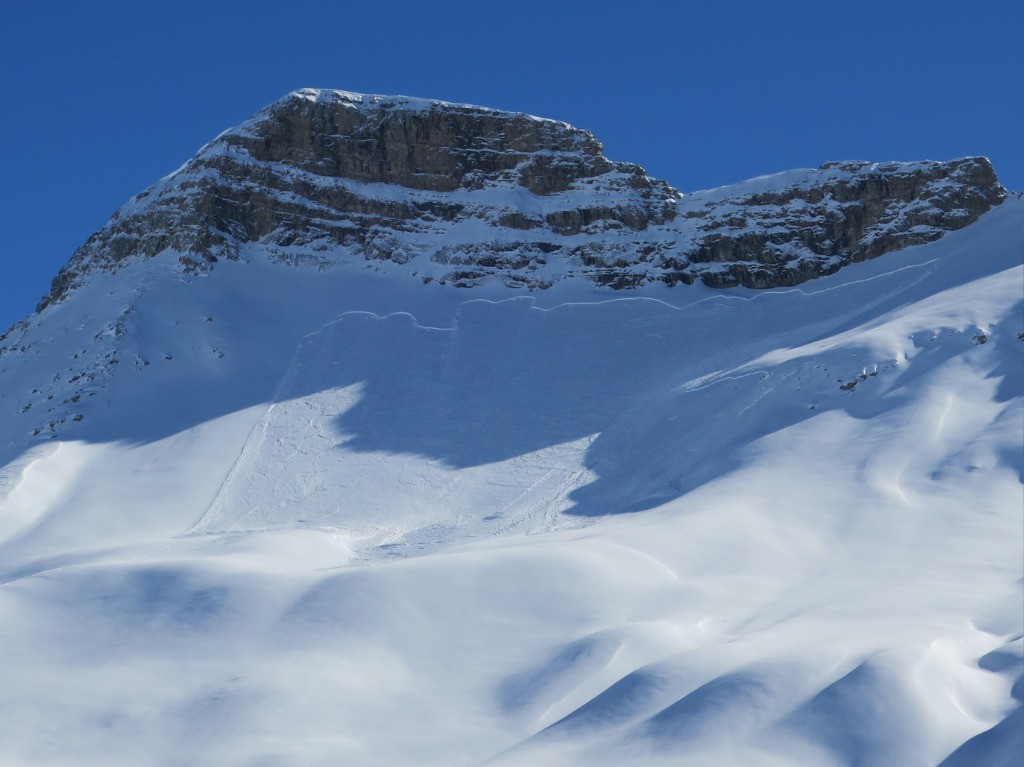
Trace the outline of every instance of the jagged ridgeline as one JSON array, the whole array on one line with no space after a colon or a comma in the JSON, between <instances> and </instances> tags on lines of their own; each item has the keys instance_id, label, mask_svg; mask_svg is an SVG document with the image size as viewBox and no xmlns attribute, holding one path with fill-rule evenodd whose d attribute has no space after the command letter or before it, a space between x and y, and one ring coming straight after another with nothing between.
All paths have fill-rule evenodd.
<instances>
[{"instance_id":1,"label":"jagged ridgeline","mask_svg":"<svg viewBox=\"0 0 1024 767\"><path fill-rule=\"evenodd\" d=\"M467 287L495 280L512 287L545 288L571 275L617 289L654 282L766 288L794 285L900 248L931 241L969 224L1006 197L987 158L901 163L842 162L766 177L715 190L684 195L633 164L609 161L594 135L561 122L497 110L402 97L368 96L341 91L304 89L290 94L211 142L180 169L129 202L73 255L38 308L60 300L93 269L113 270L130 258L172 257L186 273L213 269L219 259L244 260L251 245L277 260L320 267L346 262L405 271L412 277Z\"/></svg>"}]
</instances>

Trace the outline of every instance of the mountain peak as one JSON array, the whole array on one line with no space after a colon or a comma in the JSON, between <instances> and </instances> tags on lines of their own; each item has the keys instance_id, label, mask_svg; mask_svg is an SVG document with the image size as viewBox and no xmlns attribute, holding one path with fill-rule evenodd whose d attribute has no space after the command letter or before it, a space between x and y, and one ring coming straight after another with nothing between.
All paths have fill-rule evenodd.
<instances>
[{"instance_id":1,"label":"mountain peak","mask_svg":"<svg viewBox=\"0 0 1024 767\"><path fill-rule=\"evenodd\" d=\"M112 271L137 258L167 257L187 275L209 271L219 259L245 260L254 247L262 258L317 267L358 266L467 287L495 280L509 286L543 289L565 278L582 278L617 289L653 282L768 288L795 284L833 272L847 264L934 239L967 225L1006 197L987 158L902 163L835 162L814 170L793 171L687 196L633 164L608 160L599 141L589 132L558 121L475 106L401 96L363 95L340 90L300 89L283 97L209 143L181 168L129 202L73 255L38 308L57 302L95 270Z\"/></svg>"},{"instance_id":2,"label":"mountain peak","mask_svg":"<svg viewBox=\"0 0 1024 767\"><path fill-rule=\"evenodd\" d=\"M242 150L260 162L279 162L325 177L343 178L366 183L388 183L411 189L446 192L479 186L481 176L491 177L518 169L520 183L532 192L543 195L567 189L573 181L606 173L614 166L602 156L602 147L592 134L562 122L488 108L400 96L367 95L335 90L302 89L291 93L267 107L237 129L221 135L218 145Z\"/></svg>"},{"instance_id":3,"label":"mountain peak","mask_svg":"<svg viewBox=\"0 0 1024 767\"><path fill-rule=\"evenodd\" d=\"M563 124L472 107L315 91L294 93L210 142L188 163L128 203L73 256L40 311L0 336L0 706L5 763L100 765L595 765L1007 764L1021 729L1021 483L1024 197L1005 197L988 162L828 163L683 196L636 167L604 158L592 136ZM801 282L843 269L797 290L749 291Z\"/></svg>"}]
</instances>

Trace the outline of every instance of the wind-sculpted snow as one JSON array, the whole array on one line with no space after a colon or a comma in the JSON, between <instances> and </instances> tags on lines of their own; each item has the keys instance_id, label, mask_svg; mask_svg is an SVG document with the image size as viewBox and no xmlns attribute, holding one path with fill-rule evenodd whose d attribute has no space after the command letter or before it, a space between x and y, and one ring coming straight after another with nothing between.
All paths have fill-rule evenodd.
<instances>
[{"instance_id":1,"label":"wind-sculpted snow","mask_svg":"<svg viewBox=\"0 0 1024 767\"><path fill-rule=\"evenodd\" d=\"M962 230L792 289L761 291L647 285L624 295L568 279L540 292L487 283L471 291L355 268L299 270L258 250L184 281L172 262L143 258L85 284L8 334L0 364L0 679L0 762L47 765L680 765L1016 765L1020 742L1022 658L1021 571L1024 387L1022 202L1014 197Z\"/></svg>"}]
</instances>

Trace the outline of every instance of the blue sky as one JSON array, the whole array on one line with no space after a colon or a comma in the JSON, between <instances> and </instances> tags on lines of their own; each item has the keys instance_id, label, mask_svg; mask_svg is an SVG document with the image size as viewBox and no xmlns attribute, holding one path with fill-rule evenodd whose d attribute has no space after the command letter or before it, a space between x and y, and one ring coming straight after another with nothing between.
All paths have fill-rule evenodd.
<instances>
[{"instance_id":1,"label":"blue sky","mask_svg":"<svg viewBox=\"0 0 1024 767\"><path fill-rule=\"evenodd\" d=\"M613 159L635 162L685 192L835 159L906 160L984 154L991 157L1005 186L1024 191L1024 4L1017 2L747 2L447 2L305 2L297 6L260 0L95 3L0 0L0 83L4 97L0 133L4 154L0 215L5 236L0 248L0 327L27 315L71 253L127 199L187 160L202 144L290 90L307 86L432 97L555 117L593 131Z\"/></svg>"}]
</instances>

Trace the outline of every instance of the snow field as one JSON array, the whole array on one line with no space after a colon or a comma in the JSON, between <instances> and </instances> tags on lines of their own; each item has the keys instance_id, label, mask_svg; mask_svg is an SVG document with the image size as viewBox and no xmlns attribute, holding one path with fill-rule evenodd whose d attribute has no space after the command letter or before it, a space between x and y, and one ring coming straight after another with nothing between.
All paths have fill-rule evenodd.
<instances>
[{"instance_id":1,"label":"snow field","mask_svg":"<svg viewBox=\"0 0 1024 767\"><path fill-rule=\"evenodd\" d=\"M125 320L116 373L100 378L65 440L31 441L26 426L39 406L3 426L8 461L0 491L0 764L77 765L577 765L1013 765L1021 730L1021 614L1024 343L1020 201L1010 200L970 228L792 290L718 293L698 287L613 293L571 284L507 300L507 291L459 291L346 270L307 272L253 259L188 284L162 282L159 264L140 264L154 285ZM136 295L137 275L126 274L96 310L99 288L55 309L66 335L55 332L20 368L6 359L7 393L29 391L39 366L59 367Z\"/></svg>"}]
</instances>

